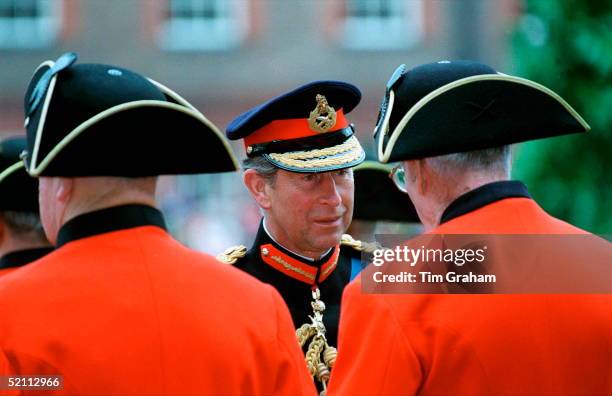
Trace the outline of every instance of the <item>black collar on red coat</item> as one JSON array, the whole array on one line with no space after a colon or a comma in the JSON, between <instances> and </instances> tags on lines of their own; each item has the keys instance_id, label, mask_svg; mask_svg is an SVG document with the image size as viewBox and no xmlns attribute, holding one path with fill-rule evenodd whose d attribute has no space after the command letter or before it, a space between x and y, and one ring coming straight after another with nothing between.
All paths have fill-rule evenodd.
<instances>
[{"instance_id":1,"label":"black collar on red coat","mask_svg":"<svg viewBox=\"0 0 612 396\"><path fill-rule=\"evenodd\" d=\"M498 181L483 185L460 196L456 199L446 208L441 217L440 224L444 223L497 201L508 198L515 198L519 197L532 199L526 187L521 181Z\"/></svg>"},{"instance_id":2,"label":"black collar on red coat","mask_svg":"<svg viewBox=\"0 0 612 396\"><path fill-rule=\"evenodd\" d=\"M57 245L58 248L67 243L79 239L115 231L149 225L158 227L166 230L166 225L162 213L158 210L150 206L137 204L130 204L107 208L83 214L76 217L70 220L62 226L58 234Z\"/></svg>"},{"instance_id":3,"label":"black collar on red coat","mask_svg":"<svg viewBox=\"0 0 612 396\"><path fill-rule=\"evenodd\" d=\"M264 263L287 276L312 285L324 282L337 267L339 251L339 246L334 247L320 259L311 261L292 252L287 249L273 240L264 228L262 219L253 245L251 249L251 253L260 259Z\"/></svg>"},{"instance_id":4,"label":"black collar on red coat","mask_svg":"<svg viewBox=\"0 0 612 396\"><path fill-rule=\"evenodd\" d=\"M41 248L27 249L11 252L0 258L0 269L3 269L17 267L25 265L37 260L53 251L53 247L45 247Z\"/></svg>"}]
</instances>

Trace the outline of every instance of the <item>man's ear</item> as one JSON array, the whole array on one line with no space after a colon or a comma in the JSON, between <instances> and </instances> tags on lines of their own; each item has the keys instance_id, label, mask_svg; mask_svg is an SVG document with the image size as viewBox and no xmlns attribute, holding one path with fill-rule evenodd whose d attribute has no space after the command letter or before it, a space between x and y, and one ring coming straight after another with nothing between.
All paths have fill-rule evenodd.
<instances>
[{"instance_id":1,"label":"man's ear","mask_svg":"<svg viewBox=\"0 0 612 396\"><path fill-rule=\"evenodd\" d=\"M65 206L70 200L72 196L73 192L74 184L74 180L71 178L58 178L58 183L57 187L55 191L55 196L56 200Z\"/></svg>"},{"instance_id":2,"label":"man's ear","mask_svg":"<svg viewBox=\"0 0 612 396\"><path fill-rule=\"evenodd\" d=\"M428 185L427 181L429 180L429 169L425 159L419 159L415 162L417 162L417 181L419 181L418 189L420 194L425 195L428 191Z\"/></svg>"},{"instance_id":3,"label":"man's ear","mask_svg":"<svg viewBox=\"0 0 612 396\"><path fill-rule=\"evenodd\" d=\"M270 187L266 179L254 169L247 169L243 174L243 180L244 184L248 190L251 195L256 201L261 208L266 210L271 207L271 202L268 191Z\"/></svg>"},{"instance_id":4,"label":"man's ear","mask_svg":"<svg viewBox=\"0 0 612 396\"><path fill-rule=\"evenodd\" d=\"M419 159L415 160L410 160L404 161L404 167L406 171L406 176L410 179L406 182L415 185L416 189L419 194L423 194L427 188L426 178L424 177L426 172L424 160Z\"/></svg>"}]
</instances>

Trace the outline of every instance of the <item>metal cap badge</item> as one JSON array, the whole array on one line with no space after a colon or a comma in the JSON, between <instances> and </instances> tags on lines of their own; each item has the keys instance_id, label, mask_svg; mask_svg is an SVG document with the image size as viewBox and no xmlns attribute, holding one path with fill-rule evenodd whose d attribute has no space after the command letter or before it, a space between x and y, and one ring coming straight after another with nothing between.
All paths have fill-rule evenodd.
<instances>
[{"instance_id":1,"label":"metal cap badge","mask_svg":"<svg viewBox=\"0 0 612 396\"><path fill-rule=\"evenodd\" d=\"M314 131L323 133L328 131L335 126L336 122L336 112L334 108L329 105L326 98L322 94L317 94L316 97L317 105L315 109L311 111L308 119L309 127Z\"/></svg>"}]
</instances>

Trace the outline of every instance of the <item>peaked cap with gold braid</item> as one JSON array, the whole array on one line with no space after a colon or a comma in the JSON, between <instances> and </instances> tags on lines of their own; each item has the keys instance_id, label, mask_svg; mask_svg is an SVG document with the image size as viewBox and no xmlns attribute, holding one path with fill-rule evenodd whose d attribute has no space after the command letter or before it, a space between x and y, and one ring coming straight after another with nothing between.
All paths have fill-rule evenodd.
<instances>
[{"instance_id":1,"label":"peaked cap with gold braid","mask_svg":"<svg viewBox=\"0 0 612 396\"><path fill-rule=\"evenodd\" d=\"M351 167L363 162L365 154L354 134L354 128L344 116L356 107L362 96L358 88L351 84L338 81L316 81L274 98L240 115L230 123L226 130L227 137L232 140L244 139L245 150L248 157L261 156L276 167L292 172L307 173L323 172Z\"/></svg>"}]
</instances>

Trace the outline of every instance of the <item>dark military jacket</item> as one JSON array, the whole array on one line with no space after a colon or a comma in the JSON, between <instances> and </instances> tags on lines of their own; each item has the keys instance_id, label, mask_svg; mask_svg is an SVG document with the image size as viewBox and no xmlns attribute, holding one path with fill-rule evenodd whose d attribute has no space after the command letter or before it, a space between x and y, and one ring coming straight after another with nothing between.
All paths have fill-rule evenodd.
<instances>
[{"instance_id":1,"label":"dark military jacket","mask_svg":"<svg viewBox=\"0 0 612 396\"><path fill-rule=\"evenodd\" d=\"M320 259L315 261L310 261L291 252L275 242L264 229L262 221L252 247L248 250L244 247L231 248L217 258L224 262L230 263L262 281L275 287L283 297L290 311L294 324L298 328L306 323L311 323L309 316L313 316L312 300L312 291L315 286L320 289L320 298L325 304L323 319L326 329L326 337L329 344L336 347L341 298L344 288L349 282L362 268L362 253L367 255L365 263L369 262L368 245L354 240L348 235L344 235L341 242Z\"/></svg>"}]
</instances>

